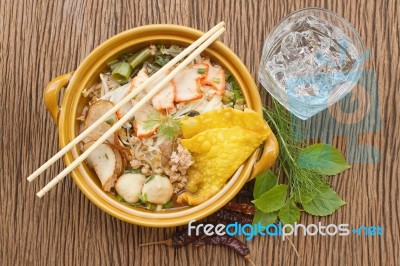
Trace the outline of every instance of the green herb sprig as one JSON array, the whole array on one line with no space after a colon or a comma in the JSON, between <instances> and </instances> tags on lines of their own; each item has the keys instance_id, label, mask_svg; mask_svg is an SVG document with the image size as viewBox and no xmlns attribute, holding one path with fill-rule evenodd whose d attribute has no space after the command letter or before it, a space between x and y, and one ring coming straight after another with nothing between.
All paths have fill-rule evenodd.
<instances>
[{"instance_id":1,"label":"green herb sprig","mask_svg":"<svg viewBox=\"0 0 400 266\"><path fill-rule=\"evenodd\" d=\"M147 120L144 121L144 129L146 130L150 130L157 126L159 126L158 131L161 135L170 140L172 140L177 137L180 133L181 129L181 124L179 120L180 119L175 118L170 115L165 116L160 113L156 111L150 113Z\"/></svg>"},{"instance_id":2,"label":"green herb sprig","mask_svg":"<svg viewBox=\"0 0 400 266\"><path fill-rule=\"evenodd\" d=\"M324 216L332 214L341 206L346 203L332 190L327 180L327 175L335 175L351 167L337 149L328 144L323 144L319 143L307 146L304 141L298 141L300 133L298 128L287 111L278 102L274 101L274 108L264 108L264 117L271 127L279 142L280 150L276 171L268 170L257 176L253 193L254 198L253 202L257 208L253 223L259 223L266 224L275 222L278 218L284 224L293 224L300 219L300 205L309 214L317 216ZM278 184L280 175L286 176L287 184Z\"/></svg>"}]
</instances>

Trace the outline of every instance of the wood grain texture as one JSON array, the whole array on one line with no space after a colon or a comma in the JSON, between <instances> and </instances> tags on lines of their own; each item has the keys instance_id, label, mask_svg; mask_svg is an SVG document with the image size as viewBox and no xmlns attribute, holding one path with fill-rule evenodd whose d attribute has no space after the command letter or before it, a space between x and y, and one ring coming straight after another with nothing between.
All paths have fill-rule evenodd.
<instances>
[{"instance_id":1,"label":"wood grain texture","mask_svg":"<svg viewBox=\"0 0 400 266\"><path fill-rule=\"evenodd\" d=\"M241 265L245 265L244 260L224 247L187 248L174 251L163 246L139 248L138 243L150 242L168 238L175 229L150 229L127 224L105 214L87 200L70 179L66 179L41 200L34 195L49 179L62 169L63 165L60 161L35 183L29 184L25 178L58 150L57 129L45 109L43 101L43 89L50 79L75 69L91 50L113 35L130 28L151 23L171 23L189 26L205 31L223 19L227 24L227 31L221 40L234 50L256 78L263 42L276 23L291 12L303 7L314 6L326 8L339 14L352 23L359 32L371 54L366 65L376 77L365 76L365 87L372 88L373 96L379 107L369 117L358 122L355 114L346 114L336 105L314 118L307 126L313 126L316 138L324 139L355 158L352 169L331 180L334 187L348 203L332 216L321 218L302 215L301 223L348 223L352 226L379 225L385 229L383 237L297 237L292 239L301 256L296 256L288 242L273 237L258 237L248 243L256 265L399 265L400 252L399 201L400 127L399 112L400 106L399 25L400 4L396 1L324 1L320 0L308 1L194 1L186 0L156 1L120 1L60 0L50 1L28 0L1 0L0 5L0 99L1 112L0 135L1 147L0 170L1 183L0 188L1 215L0 236L0 265ZM348 136L352 136L351 141L372 145L379 150L378 157L352 149ZM358 98L360 104L369 102L363 93L344 100L351 102ZM270 101L267 94L260 86L260 92L265 102ZM367 156L376 163L362 163ZM341 127L337 121L354 126Z\"/></svg>"}]
</instances>

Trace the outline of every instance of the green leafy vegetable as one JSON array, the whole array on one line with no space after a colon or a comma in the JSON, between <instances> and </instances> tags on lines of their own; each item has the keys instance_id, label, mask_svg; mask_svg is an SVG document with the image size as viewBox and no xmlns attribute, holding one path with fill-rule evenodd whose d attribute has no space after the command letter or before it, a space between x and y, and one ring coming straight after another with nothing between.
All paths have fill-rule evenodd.
<instances>
[{"instance_id":1,"label":"green leafy vegetable","mask_svg":"<svg viewBox=\"0 0 400 266\"><path fill-rule=\"evenodd\" d=\"M146 208L152 211L155 211L157 209L157 205L152 203L147 202L146 204Z\"/></svg>"},{"instance_id":2,"label":"green leafy vegetable","mask_svg":"<svg viewBox=\"0 0 400 266\"><path fill-rule=\"evenodd\" d=\"M171 118L169 122L161 124L159 128L159 130L160 134L171 140L177 137L179 134L181 127L181 123L177 120L173 118Z\"/></svg>"},{"instance_id":3,"label":"green leafy vegetable","mask_svg":"<svg viewBox=\"0 0 400 266\"><path fill-rule=\"evenodd\" d=\"M151 63L147 62L146 61L143 65L143 66L147 71L148 74L151 75L158 71L161 68Z\"/></svg>"},{"instance_id":4,"label":"green leafy vegetable","mask_svg":"<svg viewBox=\"0 0 400 266\"><path fill-rule=\"evenodd\" d=\"M279 163L279 169L282 169L289 181L291 195L297 203L308 203L315 197L318 191L322 188L329 186L326 179L325 175L313 168L305 168L300 162L300 157L307 158L311 158L310 153L313 154L318 153L316 148L323 146L318 145L311 145L312 148L303 148L306 144L297 140L300 136L299 127L296 127L297 123L284 108L274 100L274 109L265 109L264 112L265 117L277 137L280 146ZM325 148L330 145L324 144L324 150L332 152L333 148L331 149ZM346 165L346 170L348 167L347 162L341 160L341 165ZM323 167L317 167L316 163L314 163L314 168L325 168ZM324 162L322 166L326 166L326 162ZM328 160L333 157L324 159ZM305 159L302 159L304 164Z\"/></svg>"},{"instance_id":5,"label":"green leafy vegetable","mask_svg":"<svg viewBox=\"0 0 400 266\"><path fill-rule=\"evenodd\" d=\"M147 195L148 194L144 193L140 195L139 198L143 203L146 203L147 201Z\"/></svg>"},{"instance_id":6,"label":"green leafy vegetable","mask_svg":"<svg viewBox=\"0 0 400 266\"><path fill-rule=\"evenodd\" d=\"M254 218L253 223L270 218L269 214L276 213L283 224L292 224L300 219L300 211L297 205L301 204L306 212L313 215L321 216L330 215L341 206L345 203L330 187L325 176L337 174L351 167L337 149L327 144L315 144L307 147L305 142L298 141L300 135L298 124L282 106L273 99L274 108L268 108L264 109L264 117L270 125L278 140L280 148L280 152L278 158L278 164L275 173L269 170L257 176L253 194L254 198L253 202L258 209ZM282 173L288 180L288 185L276 185Z\"/></svg>"},{"instance_id":7,"label":"green leafy vegetable","mask_svg":"<svg viewBox=\"0 0 400 266\"><path fill-rule=\"evenodd\" d=\"M311 190L307 187L302 187L301 185L297 188L297 192L299 193L293 193L293 197L295 201L295 202L303 204L306 203L310 202L316 195L319 188L318 185L317 187L316 185L314 190ZM320 184L321 187L326 186L325 182L324 184Z\"/></svg>"},{"instance_id":8,"label":"green leafy vegetable","mask_svg":"<svg viewBox=\"0 0 400 266\"><path fill-rule=\"evenodd\" d=\"M122 203L132 206L140 207L144 207L142 203L140 202L129 203L125 201L125 200L121 195L117 194L116 197L117 200Z\"/></svg>"},{"instance_id":9,"label":"green leafy vegetable","mask_svg":"<svg viewBox=\"0 0 400 266\"><path fill-rule=\"evenodd\" d=\"M159 66L160 67L162 67L168 63L172 58L170 55L158 54L155 57L155 59L153 63Z\"/></svg>"},{"instance_id":10,"label":"green leafy vegetable","mask_svg":"<svg viewBox=\"0 0 400 266\"><path fill-rule=\"evenodd\" d=\"M236 82L233 77L230 73L227 73L226 76L226 82L230 85L231 89L231 91L233 94L233 96L231 100L233 103L234 104L244 104L244 102L245 102L241 91L239 86Z\"/></svg>"},{"instance_id":11,"label":"green leafy vegetable","mask_svg":"<svg viewBox=\"0 0 400 266\"><path fill-rule=\"evenodd\" d=\"M259 174L255 179L255 183L253 191L254 200L255 199L259 198L262 194L273 188L273 187L277 185L278 178L271 170L267 170Z\"/></svg>"},{"instance_id":12,"label":"green leafy vegetable","mask_svg":"<svg viewBox=\"0 0 400 266\"><path fill-rule=\"evenodd\" d=\"M275 223L278 217L278 213L277 211L273 212L265 213L258 209L257 209L254 216L252 225L253 224L254 225L258 224L259 221L262 226L267 226L267 225ZM257 233L258 232L254 232L256 236Z\"/></svg>"},{"instance_id":13,"label":"green leafy vegetable","mask_svg":"<svg viewBox=\"0 0 400 266\"><path fill-rule=\"evenodd\" d=\"M271 170L267 170L259 174L255 179L255 183L253 191L253 195L254 199L257 199L266 192L270 190L277 185L278 178ZM276 221L278 212L271 212L265 213L258 209L257 209L254 216L253 220L253 224L257 224L259 222L264 226L275 222Z\"/></svg>"},{"instance_id":14,"label":"green leafy vegetable","mask_svg":"<svg viewBox=\"0 0 400 266\"><path fill-rule=\"evenodd\" d=\"M160 113L156 111L154 111L149 115L148 119L144 121L144 128L145 130L149 130L155 127L155 126L159 126L158 131L159 133L168 139L171 140L175 138L179 135L181 128L181 124L179 120L175 118L170 115L164 116Z\"/></svg>"},{"instance_id":15,"label":"green leafy vegetable","mask_svg":"<svg viewBox=\"0 0 400 266\"><path fill-rule=\"evenodd\" d=\"M300 167L312 169L316 171L322 175L335 175L351 167L347 162L339 151L335 148L330 145L318 143L309 146L300 152L298 162Z\"/></svg>"},{"instance_id":16,"label":"green leafy vegetable","mask_svg":"<svg viewBox=\"0 0 400 266\"><path fill-rule=\"evenodd\" d=\"M307 213L318 216L324 216L329 215L333 213L341 206L347 203L341 199L330 187L325 187L318 191L315 197L308 203L304 203L303 206L304 209Z\"/></svg>"},{"instance_id":17,"label":"green leafy vegetable","mask_svg":"<svg viewBox=\"0 0 400 266\"><path fill-rule=\"evenodd\" d=\"M163 206L164 209L167 209L175 207L174 206L174 202L171 200L169 201L165 204Z\"/></svg>"},{"instance_id":18,"label":"green leafy vegetable","mask_svg":"<svg viewBox=\"0 0 400 266\"><path fill-rule=\"evenodd\" d=\"M125 201L122 196L118 194L116 197L117 200L121 202L125 202Z\"/></svg>"},{"instance_id":19,"label":"green leafy vegetable","mask_svg":"<svg viewBox=\"0 0 400 266\"><path fill-rule=\"evenodd\" d=\"M300 211L296 204L292 198L288 198L290 199L287 199L286 203L279 211L279 217L280 221L284 224L294 224L294 223L299 221L300 219Z\"/></svg>"},{"instance_id":20,"label":"green leafy vegetable","mask_svg":"<svg viewBox=\"0 0 400 266\"><path fill-rule=\"evenodd\" d=\"M111 126L113 125L115 121L114 120L113 118L109 118L109 119L105 121L105 122Z\"/></svg>"},{"instance_id":21,"label":"green leafy vegetable","mask_svg":"<svg viewBox=\"0 0 400 266\"><path fill-rule=\"evenodd\" d=\"M289 186L285 185L281 184L282 185L277 185L263 194L258 198L254 200L253 201L253 202L258 209L265 213L276 211L278 210L285 204L288 187Z\"/></svg>"},{"instance_id":22,"label":"green leafy vegetable","mask_svg":"<svg viewBox=\"0 0 400 266\"><path fill-rule=\"evenodd\" d=\"M278 157L279 163L278 173L279 172L283 171L288 179L290 187L290 193L297 203L301 203L305 200L309 201L314 197L316 192L321 186L325 186L327 183L326 179L317 172L312 169L307 169L299 166L297 158L302 150L302 148L305 144L296 140L296 136L300 134L294 130L298 129L294 125L295 123L285 109L278 103L274 101L274 109L264 109L264 116L277 137L280 148L280 152Z\"/></svg>"},{"instance_id":23,"label":"green leafy vegetable","mask_svg":"<svg viewBox=\"0 0 400 266\"><path fill-rule=\"evenodd\" d=\"M162 45L157 48L159 49L161 53L171 55L173 57L174 57L181 53L182 50L183 49L176 45L172 45L168 48L167 48Z\"/></svg>"}]
</instances>

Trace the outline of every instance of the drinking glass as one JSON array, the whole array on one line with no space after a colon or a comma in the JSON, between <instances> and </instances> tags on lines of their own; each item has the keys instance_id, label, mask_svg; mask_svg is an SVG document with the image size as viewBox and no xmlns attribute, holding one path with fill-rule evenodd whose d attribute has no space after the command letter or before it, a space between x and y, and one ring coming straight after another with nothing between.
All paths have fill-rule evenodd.
<instances>
[{"instance_id":1,"label":"drinking glass","mask_svg":"<svg viewBox=\"0 0 400 266\"><path fill-rule=\"evenodd\" d=\"M348 94L357 83L362 72L366 55L364 45L357 31L343 18L336 14L324 9L316 8L305 8L292 13L279 22L265 41L263 49L259 72L259 81L269 93L287 109L296 116L304 120L327 108Z\"/></svg>"}]
</instances>

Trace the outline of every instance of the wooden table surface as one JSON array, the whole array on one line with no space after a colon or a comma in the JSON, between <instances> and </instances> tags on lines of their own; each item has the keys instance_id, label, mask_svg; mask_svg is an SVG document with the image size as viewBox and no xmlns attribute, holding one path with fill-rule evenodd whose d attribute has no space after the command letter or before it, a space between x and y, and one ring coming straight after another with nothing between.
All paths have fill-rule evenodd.
<instances>
[{"instance_id":1,"label":"wooden table surface","mask_svg":"<svg viewBox=\"0 0 400 266\"><path fill-rule=\"evenodd\" d=\"M125 223L104 213L84 197L69 177L40 200L34 194L64 167L60 161L37 181L31 184L25 178L58 150L57 130L43 104L43 89L52 78L74 70L92 49L119 32L138 26L155 23L171 23L189 26L205 31L223 19L227 25L227 31L221 40L236 52L256 79L263 42L276 24L290 12L309 6L323 7L339 14L352 23L361 35L370 54L366 64L369 74L357 91L366 91L346 100L350 104L357 100L362 108L357 112L344 112L338 104L313 118L315 137L330 142L344 152L353 165L352 169L331 179L331 184L348 204L330 217L320 218L302 214L301 223L347 223L351 226L378 225L384 228L384 236L312 237L294 237L293 241L299 253L298 258L288 242L274 237L258 237L247 243L256 265L399 265L400 252L399 177L400 122L398 114L400 108L399 27L400 4L395 1L207 1L176 0L172 1L118 1L60 0L50 1L28 0L2 0L0 4L0 104L2 108L0 128L1 149L0 170L0 200L1 204L0 265L244 265L245 261L227 248L211 246L199 248L190 247L174 251L164 246L138 247L139 243L155 241L168 238L174 230L146 228ZM269 97L260 86L263 101L267 101Z\"/></svg>"}]
</instances>

